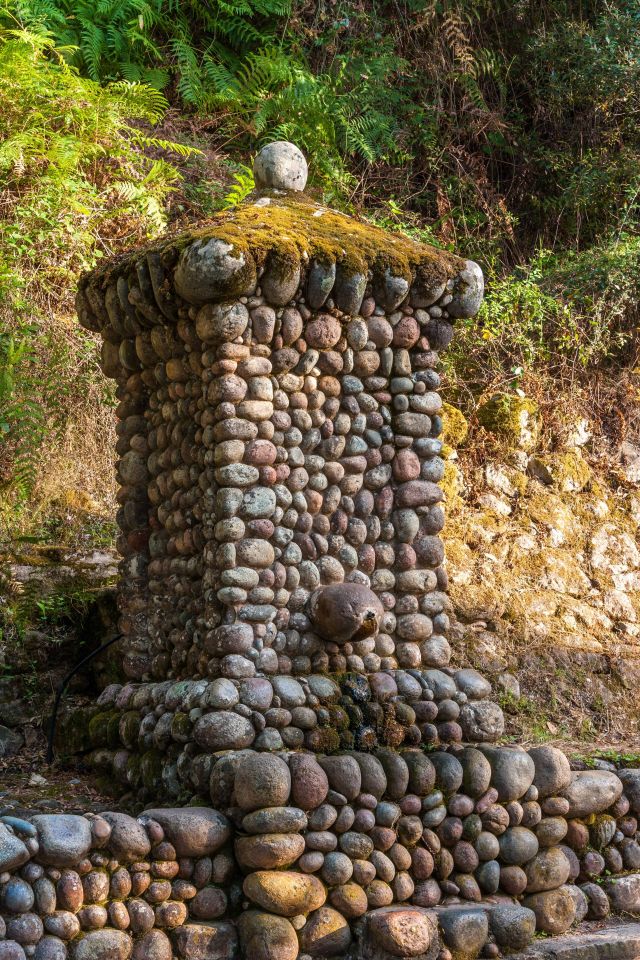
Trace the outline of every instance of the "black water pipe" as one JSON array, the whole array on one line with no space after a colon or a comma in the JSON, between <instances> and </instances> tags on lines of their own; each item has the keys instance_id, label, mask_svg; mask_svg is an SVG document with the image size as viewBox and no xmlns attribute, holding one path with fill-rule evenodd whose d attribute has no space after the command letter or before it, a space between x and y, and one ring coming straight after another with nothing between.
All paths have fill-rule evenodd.
<instances>
[{"instance_id":1,"label":"black water pipe","mask_svg":"<svg viewBox=\"0 0 640 960\"><path fill-rule=\"evenodd\" d=\"M124 634L118 633L99 647L91 652L78 662L62 681L58 684L51 720L48 738L46 761L49 765L53 762L55 753L54 748L54 744L57 721L57 717L60 704L65 691L70 681L79 670L96 656L114 643L123 638Z\"/></svg>"}]
</instances>

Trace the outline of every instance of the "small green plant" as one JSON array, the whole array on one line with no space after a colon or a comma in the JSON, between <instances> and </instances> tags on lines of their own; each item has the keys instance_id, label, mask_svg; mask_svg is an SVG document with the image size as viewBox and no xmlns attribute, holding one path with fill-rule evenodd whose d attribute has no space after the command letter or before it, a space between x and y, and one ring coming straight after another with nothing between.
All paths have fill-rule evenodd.
<instances>
[{"instance_id":1,"label":"small green plant","mask_svg":"<svg viewBox=\"0 0 640 960\"><path fill-rule=\"evenodd\" d=\"M245 200L250 193L255 189L255 183L252 169L242 163L235 174L233 183L223 198L223 209L230 210L236 207Z\"/></svg>"}]
</instances>

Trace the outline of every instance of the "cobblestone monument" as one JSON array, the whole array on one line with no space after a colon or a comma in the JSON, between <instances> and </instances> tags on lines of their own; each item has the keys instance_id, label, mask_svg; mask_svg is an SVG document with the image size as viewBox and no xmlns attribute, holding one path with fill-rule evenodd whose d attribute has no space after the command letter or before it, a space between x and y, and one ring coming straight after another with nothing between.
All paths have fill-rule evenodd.
<instances>
[{"instance_id":1,"label":"cobblestone monument","mask_svg":"<svg viewBox=\"0 0 640 960\"><path fill-rule=\"evenodd\" d=\"M292 144L266 146L255 161L256 193L242 206L191 232L108 262L82 279L77 299L80 321L103 338L102 367L117 383L121 631L126 683L107 687L88 711L68 717L63 737L142 811L137 818L119 812L83 817L45 815L0 825L0 902L6 926L0 960L120 960L287 960L348 956L368 960L492 957L525 947L537 930L560 934L582 917L640 909L640 876L613 874L640 869L640 773L607 769L574 771L559 749L499 746L505 723L487 680L474 670L450 666L443 504L438 353L450 343L457 320L475 315L483 298L483 274L475 263L389 233L312 202L305 194L306 161Z\"/></svg>"}]
</instances>

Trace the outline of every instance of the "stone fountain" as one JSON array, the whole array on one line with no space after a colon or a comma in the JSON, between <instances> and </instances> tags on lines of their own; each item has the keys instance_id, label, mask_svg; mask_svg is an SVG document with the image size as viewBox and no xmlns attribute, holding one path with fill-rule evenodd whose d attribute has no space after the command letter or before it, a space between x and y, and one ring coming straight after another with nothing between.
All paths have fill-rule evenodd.
<instances>
[{"instance_id":1,"label":"stone fountain","mask_svg":"<svg viewBox=\"0 0 640 960\"><path fill-rule=\"evenodd\" d=\"M367 960L494 957L526 947L537 930L558 935L584 916L605 917L611 908L640 913L639 842L640 776L636 771L572 770L565 754L552 747L500 746L505 722L486 678L449 660L447 578L444 562L439 352L450 344L457 320L473 317L481 305L484 279L477 264L348 217L305 197L307 162L292 143L265 146L255 161L256 192L246 203L190 232L107 262L81 279L77 301L80 322L102 336L102 369L117 383L121 648L127 682L106 687L95 704L67 716L60 746L83 754L98 774L111 780L139 814L41 815L0 825L0 904L6 925L0 960L129 960L290 960L345 956Z\"/></svg>"}]
</instances>

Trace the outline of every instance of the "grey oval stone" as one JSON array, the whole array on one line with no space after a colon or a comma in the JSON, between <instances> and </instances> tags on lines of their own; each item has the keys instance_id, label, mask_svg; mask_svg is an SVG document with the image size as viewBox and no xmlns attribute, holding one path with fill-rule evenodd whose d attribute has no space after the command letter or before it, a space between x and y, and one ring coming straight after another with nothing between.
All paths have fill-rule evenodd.
<instances>
[{"instance_id":1,"label":"grey oval stone","mask_svg":"<svg viewBox=\"0 0 640 960\"><path fill-rule=\"evenodd\" d=\"M163 827L166 837L175 848L178 857L204 857L216 852L230 837L230 824L226 817L216 810L205 807L185 807L183 808L160 808L144 810L144 815L157 821Z\"/></svg>"},{"instance_id":2,"label":"grey oval stone","mask_svg":"<svg viewBox=\"0 0 640 960\"><path fill-rule=\"evenodd\" d=\"M196 304L225 299L234 296L250 295L256 288L256 267L252 257L247 253L235 249L233 245L219 238L215 238L197 240L184 249L180 256L174 277L175 288L181 297L191 303Z\"/></svg>"},{"instance_id":3,"label":"grey oval stone","mask_svg":"<svg viewBox=\"0 0 640 960\"><path fill-rule=\"evenodd\" d=\"M484 295L484 280L483 273L478 264L470 260L466 260L465 265L454 281L453 297L447 307L450 316L455 318L472 317L478 312Z\"/></svg>"},{"instance_id":4,"label":"grey oval stone","mask_svg":"<svg viewBox=\"0 0 640 960\"><path fill-rule=\"evenodd\" d=\"M43 814L34 816L32 820L38 831L39 847L38 859L44 864L57 867L65 867L73 865L86 856L91 847L92 839L89 821L84 817L67 814Z\"/></svg>"},{"instance_id":5,"label":"grey oval stone","mask_svg":"<svg viewBox=\"0 0 640 960\"><path fill-rule=\"evenodd\" d=\"M258 189L267 188L281 190L304 191L308 175L308 166L304 155L296 145L287 141L275 141L264 146L255 157L253 168L255 183Z\"/></svg>"},{"instance_id":6,"label":"grey oval stone","mask_svg":"<svg viewBox=\"0 0 640 960\"><path fill-rule=\"evenodd\" d=\"M73 960L127 960L131 956L133 945L131 938L123 931L104 929L89 932L73 945Z\"/></svg>"}]
</instances>

